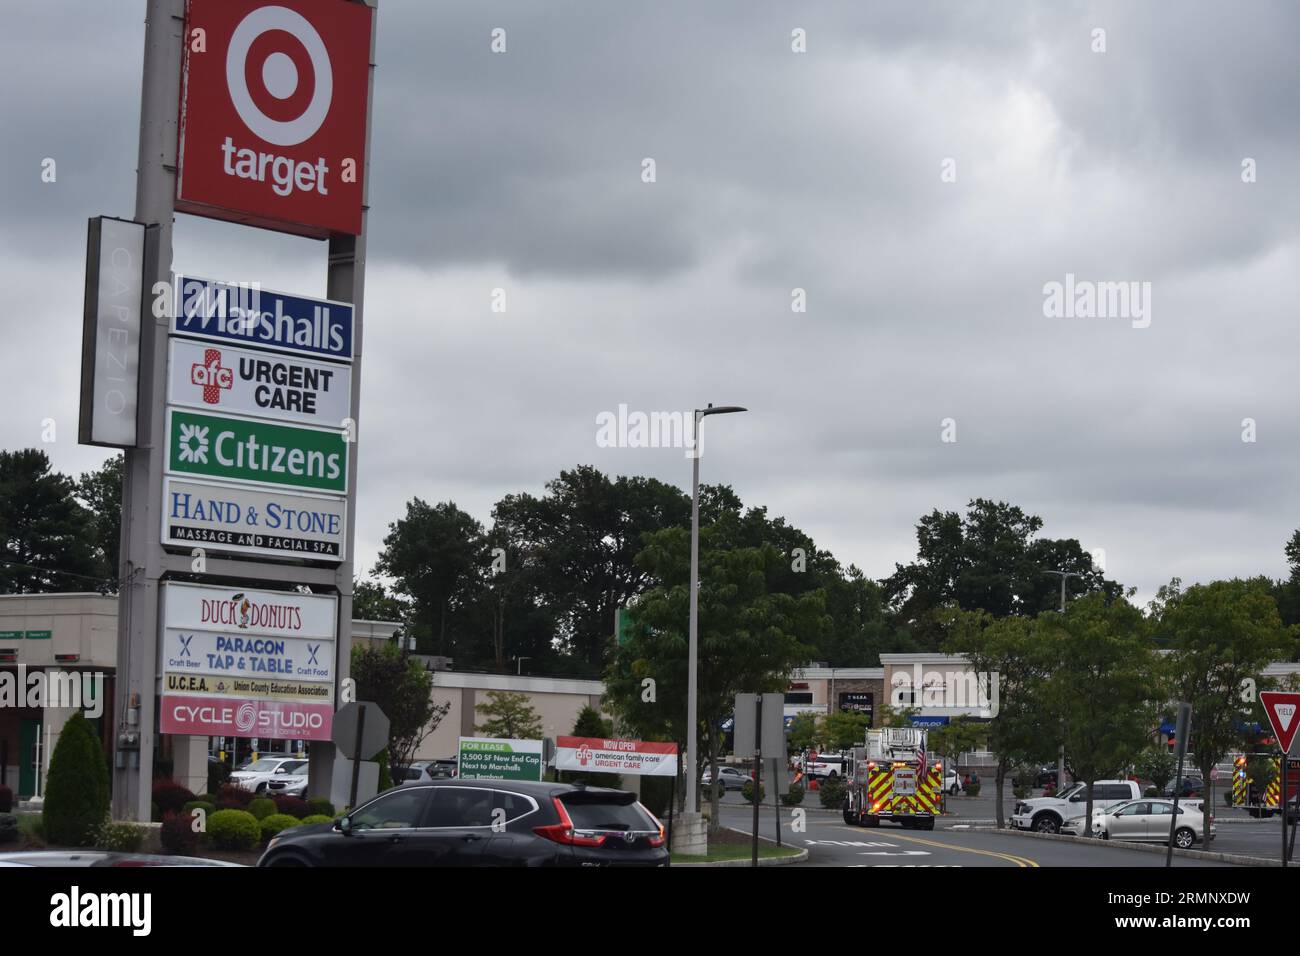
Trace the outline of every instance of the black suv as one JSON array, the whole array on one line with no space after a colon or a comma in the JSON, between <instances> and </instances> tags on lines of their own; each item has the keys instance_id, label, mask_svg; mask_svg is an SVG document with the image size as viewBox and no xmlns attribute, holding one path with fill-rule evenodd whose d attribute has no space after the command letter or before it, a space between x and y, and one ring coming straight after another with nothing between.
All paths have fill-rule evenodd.
<instances>
[{"instance_id":1,"label":"black suv","mask_svg":"<svg viewBox=\"0 0 1300 956\"><path fill-rule=\"evenodd\" d=\"M384 792L337 821L291 828L271 840L258 866L579 866L602 865L660 866L668 862L663 825L628 792L555 783L447 779L400 787Z\"/></svg>"}]
</instances>

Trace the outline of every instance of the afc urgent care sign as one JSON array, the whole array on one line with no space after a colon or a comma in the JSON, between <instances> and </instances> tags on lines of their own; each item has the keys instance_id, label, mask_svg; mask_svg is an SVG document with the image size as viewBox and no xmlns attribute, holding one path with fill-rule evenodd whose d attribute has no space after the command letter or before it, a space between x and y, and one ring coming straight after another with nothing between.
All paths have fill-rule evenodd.
<instances>
[{"instance_id":1,"label":"afc urgent care sign","mask_svg":"<svg viewBox=\"0 0 1300 956\"><path fill-rule=\"evenodd\" d=\"M179 127L176 209L180 211L321 238L333 233L361 233L372 20L372 8L355 0L188 0Z\"/></svg>"}]
</instances>

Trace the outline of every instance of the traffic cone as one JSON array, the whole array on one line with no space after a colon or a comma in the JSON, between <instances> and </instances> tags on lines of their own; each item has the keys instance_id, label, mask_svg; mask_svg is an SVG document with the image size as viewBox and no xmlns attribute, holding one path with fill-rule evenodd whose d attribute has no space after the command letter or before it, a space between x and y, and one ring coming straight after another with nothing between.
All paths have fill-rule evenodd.
<instances>
[{"instance_id":1,"label":"traffic cone","mask_svg":"<svg viewBox=\"0 0 1300 956\"><path fill-rule=\"evenodd\" d=\"M810 782L809 791L817 791L819 787L817 778L813 777L810 778Z\"/></svg>"}]
</instances>

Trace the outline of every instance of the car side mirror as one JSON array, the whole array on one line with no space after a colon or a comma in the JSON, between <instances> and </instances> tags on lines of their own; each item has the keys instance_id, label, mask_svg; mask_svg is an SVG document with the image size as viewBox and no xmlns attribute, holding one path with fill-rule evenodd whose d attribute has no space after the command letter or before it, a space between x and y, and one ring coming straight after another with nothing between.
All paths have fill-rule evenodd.
<instances>
[{"instance_id":1,"label":"car side mirror","mask_svg":"<svg viewBox=\"0 0 1300 956\"><path fill-rule=\"evenodd\" d=\"M336 821L335 828L337 830L345 835L350 835L352 827L350 817L345 815Z\"/></svg>"}]
</instances>

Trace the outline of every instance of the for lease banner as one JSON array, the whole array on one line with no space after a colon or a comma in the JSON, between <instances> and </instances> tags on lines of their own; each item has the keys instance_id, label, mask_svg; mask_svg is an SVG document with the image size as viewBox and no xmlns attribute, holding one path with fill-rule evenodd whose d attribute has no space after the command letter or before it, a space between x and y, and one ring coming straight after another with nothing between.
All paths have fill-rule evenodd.
<instances>
[{"instance_id":1,"label":"for lease banner","mask_svg":"<svg viewBox=\"0 0 1300 956\"><path fill-rule=\"evenodd\" d=\"M677 772L677 749L675 744L632 740L559 736L556 740L556 770L563 770L655 776L675 776Z\"/></svg>"},{"instance_id":2,"label":"for lease banner","mask_svg":"<svg viewBox=\"0 0 1300 956\"><path fill-rule=\"evenodd\" d=\"M163 628L208 631L229 631L234 634L244 633L301 638L317 638L333 641L336 632L337 597L281 591L269 591L174 582L165 582L163 586Z\"/></svg>"},{"instance_id":3,"label":"for lease banner","mask_svg":"<svg viewBox=\"0 0 1300 956\"><path fill-rule=\"evenodd\" d=\"M542 740L531 740L459 737L458 773L461 778L478 779L527 780L540 781L542 777Z\"/></svg>"}]
</instances>

